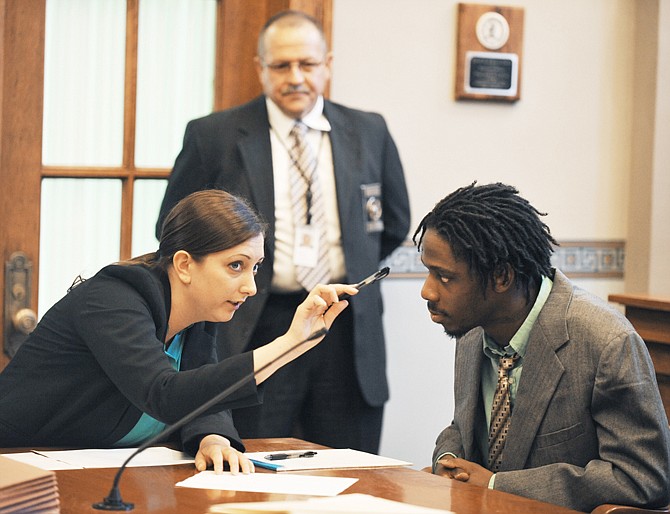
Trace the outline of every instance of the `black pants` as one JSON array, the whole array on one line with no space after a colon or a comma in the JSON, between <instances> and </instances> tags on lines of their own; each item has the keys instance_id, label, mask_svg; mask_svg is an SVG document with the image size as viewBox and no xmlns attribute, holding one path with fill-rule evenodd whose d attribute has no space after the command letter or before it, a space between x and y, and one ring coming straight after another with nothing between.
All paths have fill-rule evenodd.
<instances>
[{"instance_id":1,"label":"black pants","mask_svg":"<svg viewBox=\"0 0 670 514\"><path fill-rule=\"evenodd\" d=\"M378 453L384 407L370 407L362 398L354 368L352 328L354 323L350 306L335 321L325 339L314 348L280 369L264 382L265 391L263 405L233 410L234 422L242 438L294 437L335 448L350 448L373 453ZM251 340L254 348L270 342L287 331L296 309L305 297L306 293L271 295Z\"/></svg>"}]
</instances>

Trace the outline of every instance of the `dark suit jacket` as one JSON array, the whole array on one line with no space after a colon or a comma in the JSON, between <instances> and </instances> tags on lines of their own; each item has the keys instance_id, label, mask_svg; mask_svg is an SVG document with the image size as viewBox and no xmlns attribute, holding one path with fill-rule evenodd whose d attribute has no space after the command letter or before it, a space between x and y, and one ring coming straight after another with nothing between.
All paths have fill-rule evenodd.
<instances>
[{"instance_id":1,"label":"dark suit jacket","mask_svg":"<svg viewBox=\"0 0 670 514\"><path fill-rule=\"evenodd\" d=\"M627 505L666 505L670 500L670 432L655 377L653 366L644 343L624 316L594 296L572 285L560 271L556 271L552 290L531 332L501 466L495 480L495 489L587 511L602 503L617 503ZM433 461L447 451L485 466L475 438L475 424L484 422L480 386L480 372L483 353L482 329L474 329L457 341L455 369L455 410L453 423L438 436Z\"/></svg>"},{"instance_id":2,"label":"dark suit jacket","mask_svg":"<svg viewBox=\"0 0 670 514\"><path fill-rule=\"evenodd\" d=\"M270 225L265 249L266 258L257 276L258 293L220 330L225 346L218 347L220 354L234 354L245 350L254 342L249 340L269 294L272 277L274 246L274 186L268 116L264 97L260 97L247 104L191 121L186 128L183 148L176 160L162 205L157 230L159 234L163 218L178 201L192 192L208 188L220 188L248 199ZM408 197L402 168L396 146L381 115L350 109L326 100L323 113L333 127L330 133L347 282L356 283L376 270L380 262L402 243L408 231L410 218ZM354 349L356 369L363 396L370 405L380 406L388 399L388 387L385 372L385 349L381 314L383 309L379 285L374 285L365 289L350 302L354 317ZM376 183L381 185L384 229L379 232L368 232L361 186Z\"/></svg>"},{"instance_id":3,"label":"dark suit jacket","mask_svg":"<svg viewBox=\"0 0 670 514\"><path fill-rule=\"evenodd\" d=\"M172 424L212 398L226 386L252 374L253 367L252 355L244 354L223 362L217 362L215 343L217 323L198 323L186 330L179 374L175 371L162 350L170 309L169 284L164 274L139 265L127 266L112 265L105 268L73 289L47 312L0 376L0 446L110 447L127 434L145 412L162 422ZM237 449L244 449L228 409L255 404L260 400L255 383L250 381L216 408L185 425L179 433L187 451L195 452L202 437L210 433L225 435Z\"/></svg>"}]
</instances>

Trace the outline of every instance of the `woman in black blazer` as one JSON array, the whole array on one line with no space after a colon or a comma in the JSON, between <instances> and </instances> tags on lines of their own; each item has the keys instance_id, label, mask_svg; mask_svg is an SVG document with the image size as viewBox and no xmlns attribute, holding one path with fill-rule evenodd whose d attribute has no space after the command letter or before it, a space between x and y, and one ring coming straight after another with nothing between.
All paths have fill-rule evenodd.
<instances>
[{"instance_id":1,"label":"woman in black blazer","mask_svg":"<svg viewBox=\"0 0 670 514\"><path fill-rule=\"evenodd\" d=\"M348 285L318 285L297 309L292 325L284 335L255 350L218 361L215 344L217 323L229 321L244 302L256 294L255 275L263 260L265 224L244 201L223 191L209 190L191 194L176 205L164 222L158 252L105 267L90 279L81 282L47 312L0 376L0 447L115 447L140 445L247 375L255 377L214 408L183 426L177 435L185 451L195 454L195 465L200 471L212 466L218 473L227 461L232 472L253 472L253 464L243 456L244 447L233 424L230 409L262 402L262 387L257 387L272 373L320 342L321 338L297 346L311 334L330 325L348 304L337 299L341 293L355 294L358 290Z\"/></svg>"}]
</instances>

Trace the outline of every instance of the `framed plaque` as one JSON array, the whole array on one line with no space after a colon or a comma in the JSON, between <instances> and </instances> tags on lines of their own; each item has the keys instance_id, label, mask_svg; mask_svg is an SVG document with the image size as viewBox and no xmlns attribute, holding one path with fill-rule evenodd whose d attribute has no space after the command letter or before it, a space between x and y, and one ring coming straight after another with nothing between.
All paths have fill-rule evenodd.
<instances>
[{"instance_id":1,"label":"framed plaque","mask_svg":"<svg viewBox=\"0 0 670 514\"><path fill-rule=\"evenodd\" d=\"M459 3L458 12L457 68L455 94L457 99L490 100L513 102L520 98L522 47L523 23L523 8Z\"/></svg>"}]
</instances>

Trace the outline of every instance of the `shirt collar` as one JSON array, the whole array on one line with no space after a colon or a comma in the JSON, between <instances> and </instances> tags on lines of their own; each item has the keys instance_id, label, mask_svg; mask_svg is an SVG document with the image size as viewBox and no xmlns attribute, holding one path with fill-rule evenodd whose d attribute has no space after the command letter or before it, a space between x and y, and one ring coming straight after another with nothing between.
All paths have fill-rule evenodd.
<instances>
[{"instance_id":1,"label":"shirt collar","mask_svg":"<svg viewBox=\"0 0 670 514\"><path fill-rule=\"evenodd\" d=\"M531 310L523 323L514 335L507 346L502 349L494 343L484 334L484 353L491 358L497 360L497 356L504 355L511 355L517 352L523 358L528 344L530 333L538 317L540 312L547 300L553 286L553 282L549 277L543 276L537 297Z\"/></svg>"},{"instance_id":2,"label":"shirt collar","mask_svg":"<svg viewBox=\"0 0 670 514\"><path fill-rule=\"evenodd\" d=\"M285 115L275 103L267 96L266 101L269 122L272 129L285 138L288 138L289 134L295 123L295 120ZM330 124L323 114L324 102L323 96L319 96L312 110L300 120L311 129L324 132L328 132L332 129Z\"/></svg>"},{"instance_id":3,"label":"shirt collar","mask_svg":"<svg viewBox=\"0 0 670 514\"><path fill-rule=\"evenodd\" d=\"M183 351L184 339L185 329L175 335L167 349L164 350L165 354L166 354L170 357L172 362L175 369L179 370L180 366L181 358Z\"/></svg>"}]
</instances>

